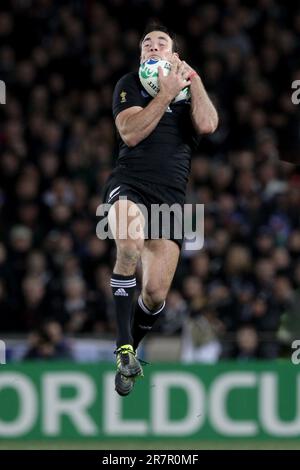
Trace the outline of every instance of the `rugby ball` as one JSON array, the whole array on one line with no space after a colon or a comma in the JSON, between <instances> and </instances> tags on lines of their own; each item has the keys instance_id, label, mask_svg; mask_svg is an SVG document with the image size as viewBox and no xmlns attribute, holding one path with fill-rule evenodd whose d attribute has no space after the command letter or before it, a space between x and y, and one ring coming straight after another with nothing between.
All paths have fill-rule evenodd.
<instances>
[{"instance_id":1,"label":"rugby ball","mask_svg":"<svg viewBox=\"0 0 300 470\"><path fill-rule=\"evenodd\" d=\"M167 60L148 59L140 65L139 70L139 78L143 87L147 92L150 96L155 97L159 91L158 71L158 67L161 67L165 77L169 74L171 69L171 65ZM173 103L175 103L184 100L190 99L190 89L188 85L181 90L181 92L174 98Z\"/></svg>"}]
</instances>

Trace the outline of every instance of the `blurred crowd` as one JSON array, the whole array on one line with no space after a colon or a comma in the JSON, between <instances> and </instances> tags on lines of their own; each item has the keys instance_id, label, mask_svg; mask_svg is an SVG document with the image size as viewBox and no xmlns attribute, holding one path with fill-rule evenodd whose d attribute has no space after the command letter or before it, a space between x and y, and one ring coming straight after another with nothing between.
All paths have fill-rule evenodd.
<instances>
[{"instance_id":1,"label":"blurred crowd","mask_svg":"<svg viewBox=\"0 0 300 470\"><path fill-rule=\"evenodd\" d=\"M205 204L205 247L199 252L183 251L164 315L154 329L162 335L177 335L183 338L183 360L229 358L274 358L285 354L293 338L300 338L299 302L300 294L300 172L297 166L286 162L295 160L300 152L300 105L292 104L292 81L300 78L300 9L295 2L223 0L219 1L175 0L171 2L158 0L73 0L56 2L49 0L0 0L0 79L6 83L6 104L0 107L0 333L31 333L28 357L69 355L68 348L60 337L64 334L113 335L115 330L115 312L109 283L115 252L113 241L100 241L96 236L96 209L100 203L103 185L113 167L117 153L115 132L111 109L112 91L118 79L128 71L137 70L139 62L139 39L149 19L158 19L177 33L181 57L198 70L219 112L220 124L216 133L201 140L198 152L193 155L192 170L186 202Z\"/></svg>"}]
</instances>

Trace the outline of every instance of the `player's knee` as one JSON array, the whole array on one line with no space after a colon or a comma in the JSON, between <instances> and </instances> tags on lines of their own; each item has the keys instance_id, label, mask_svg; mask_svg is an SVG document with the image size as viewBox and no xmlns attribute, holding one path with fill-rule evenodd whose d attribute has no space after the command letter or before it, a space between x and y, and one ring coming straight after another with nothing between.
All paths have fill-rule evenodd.
<instances>
[{"instance_id":1,"label":"player's knee","mask_svg":"<svg viewBox=\"0 0 300 470\"><path fill-rule=\"evenodd\" d=\"M141 240L133 241L135 240L119 240L117 246L117 259L118 261L123 263L124 264L136 264L141 254L143 246L143 244Z\"/></svg>"},{"instance_id":2,"label":"player's knee","mask_svg":"<svg viewBox=\"0 0 300 470\"><path fill-rule=\"evenodd\" d=\"M165 300L167 293L163 286L158 285L160 284L150 282L143 286L143 299L146 305L151 309L157 308L158 307L162 305L162 304Z\"/></svg>"}]
</instances>

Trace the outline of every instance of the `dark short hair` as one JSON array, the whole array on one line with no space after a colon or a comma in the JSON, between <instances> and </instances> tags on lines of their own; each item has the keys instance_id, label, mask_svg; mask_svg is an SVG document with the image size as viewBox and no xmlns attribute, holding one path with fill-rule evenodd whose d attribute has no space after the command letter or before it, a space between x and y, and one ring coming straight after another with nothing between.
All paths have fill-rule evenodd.
<instances>
[{"instance_id":1,"label":"dark short hair","mask_svg":"<svg viewBox=\"0 0 300 470\"><path fill-rule=\"evenodd\" d=\"M141 48L143 40L148 33L155 31L159 31L163 32L169 36L172 40L172 52L177 52L178 50L178 46L177 39L175 33L171 31L165 26L157 22L153 21L149 23L148 23L143 33L139 43L140 47Z\"/></svg>"}]
</instances>

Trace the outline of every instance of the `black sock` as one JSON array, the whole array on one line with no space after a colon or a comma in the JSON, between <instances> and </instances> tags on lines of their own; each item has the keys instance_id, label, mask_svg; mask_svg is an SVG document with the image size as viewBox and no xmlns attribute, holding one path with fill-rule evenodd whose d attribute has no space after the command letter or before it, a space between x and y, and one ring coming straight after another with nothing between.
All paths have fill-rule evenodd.
<instances>
[{"instance_id":1,"label":"black sock","mask_svg":"<svg viewBox=\"0 0 300 470\"><path fill-rule=\"evenodd\" d=\"M111 285L115 302L116 310L117 332L117 341L116 339L117 348L125 344L129 344L133 345L133 340L131 332L131 321L133 306L134 295L136 284L136 280L135 275L125 276L113 273L111 279Z\"/></svg>"},{"instance_id":2,"label":"black sock","mask_svg":"<svg viewBox=\"0 0 300 470\"><path fill-rule=\"evenodd\" d=\"M134 315L132 328L133 344L134 349L136 350L140 342L149 331L150 331L162 312L165 306L165 302L157 309L154 311L149 310L145 305L143 301L141 296L139 296L136 306Z\"/></svg>"}]
</instances>

